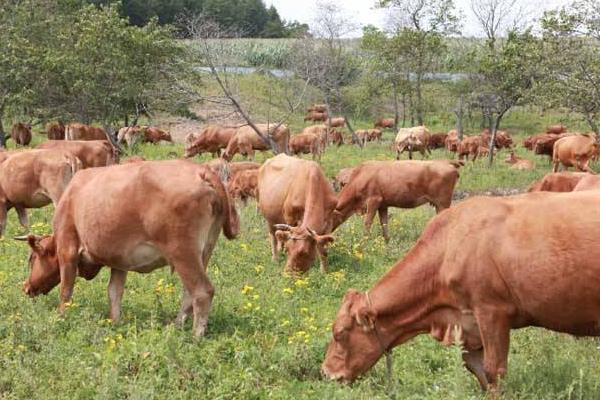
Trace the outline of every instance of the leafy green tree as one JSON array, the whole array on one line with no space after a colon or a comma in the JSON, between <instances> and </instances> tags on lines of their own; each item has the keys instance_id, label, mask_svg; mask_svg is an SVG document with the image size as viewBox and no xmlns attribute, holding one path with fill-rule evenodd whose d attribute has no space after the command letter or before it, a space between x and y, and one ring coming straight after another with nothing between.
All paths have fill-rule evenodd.
<instances>
[{"instance_id":1,"label":"leafy green tree","mask_svg":"<svg viewBox=\"0 0 600 400\"><path fill-rule=\"evenodd\" d=\"M538 100L550 106L563 106L582 115L596 135L600 135L600 8L595 0L580 0L559 11L547 12L542 19L543 37L543 62L539 64L543 67L542 77L537 86Z\"/></svg>"},{"instance_id":2,"label":"leafy green tree","mask_svg":"<svg viewBox=\"0 0 600 400\"><path fill-rule=\"evenodd\" d=\"M443 53L445 49L444 37L459 32L459 21L453 0L378 0L377 4L382 7L389 7L392 11L394 26L394 33L400 41L410 69L412 89L410 93L414 92L414 99L410 99L415 111L417 122L421 126L424 122L424 104L422 91L423 81L426 73L434 71L439 55Z\"/></svg>"}]
</instances>

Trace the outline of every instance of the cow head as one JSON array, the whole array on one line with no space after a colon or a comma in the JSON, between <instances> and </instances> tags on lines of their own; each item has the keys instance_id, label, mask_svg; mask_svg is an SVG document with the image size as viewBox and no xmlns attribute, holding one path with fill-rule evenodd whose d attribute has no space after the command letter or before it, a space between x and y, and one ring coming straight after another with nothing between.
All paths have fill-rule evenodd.
<instances>
[{"instance_id":1,"label":"cow head","mask_svg":"<svg viewBox=\"0 0 600 400\"><path fill-rule=\"evenodd\" d=\"M377 317L369 306L365 295L351 289L345 295L332 328L333 337L328 347L322 367L323 374L329 378L347 383L354 381L357 377L371 368L384 353L384 345L375 328L375 321Z\"/></svg>"},{"instance_id":2,"label":"cow head","mask_svg":"<svg viewBox=\"0 0 600 400\"><path fill-rule=\"evenodd\" d=\"M313 230L305 226L295 227L284 224L275 225L276 230L275 235L278 241L284 243L285 249L288 255L284 270L287 272L298 273L303 273L307 271L316 259L317 252L322 256L327 256L327 246L334 241L333 235L319 235Z\"/></svg>"},{"instance_id":3,"label":"cow head","mask_svg":"<svg viewBox=\"0 0 600 400\"><path fill-rule=\"evenodd\" d=\"M60 283L60 276L58 260L56 253L56 246L54 236L37 236L32 234L14 239L27 241L31 249L29 260L30 274L28 278L24 283L23 288L24 292L30 297L34 297L40 294L46 294Z\"/></svg>"}]
</instances>

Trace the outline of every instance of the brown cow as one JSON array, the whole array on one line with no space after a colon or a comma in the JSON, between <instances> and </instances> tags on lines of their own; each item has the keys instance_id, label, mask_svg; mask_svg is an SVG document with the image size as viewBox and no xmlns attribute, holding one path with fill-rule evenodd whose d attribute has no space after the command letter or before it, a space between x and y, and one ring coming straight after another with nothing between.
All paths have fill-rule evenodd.
<instances>
[{"instance_id":1,"label":"brown cow","mask_svg":"<svg viewBox=\"0 0 600 400\"><path fill-rule=\"evenodd\" d=\"M258 177L259 208L267 221L271 240L273 259L276 259L283 243L288 256L284 271L291 273L303 273L309 269L318 253L321 272L326 272L327 264L327 247L334 239L330 234L332 226L331 217L336 204L336 197L330 184L317 163L281 154L266 161L260 169Z\"/></svg>"},{"instance_id":2,"label":"brown cow","mask_svg":"<svg viewBox=\"0 0 600 400\"><path fill-rule=\"evenodd\" d=\"M318 112L323 113L327 112L327 105L325 104L313 104L311 107L307 108L307 112Z\"/></svg>"},{"instance_id":3,"label":"brown cow","mask_svg":"<svg viewBox=\"0 0 600 400\"><path fill-rule=\"evenodd\" d=\"M344 139L342 133L333 127L331 130L330 128L328 135L328 139L329 143L336 144L334 145L340 146L344 143Z\"/></svg>"},{"instance_id":4,"label":"brown cow","mask_svg":"<svg viewBox=\"0 0 600 400\"><path fill-rule=\"evenodd\" d=\"M256 199L258 198L258 169L241 170L232 177L228 185L228 191L233 199L240 198L245 205L249 197Z\"/></svg>"},{"instance_id":5,"label":"brown cow","mask_svg":"<svg viewBox=\"0 0 600 400\"><path fill-rule=\"evenodd\" d=\"M64 151L50 150L30 150L22 152L9 152L8 156L0 165L0 236L3 235L6 224L7 212L14 207L18 214L20 222L23 227L28 227L27 208L40 208L52 203L56 206L71 179L81 167L80 161L70 153Z\"/></svg>"},{"instance_id":6,"label":"brown cow","mask_svg":"<svg viewBox=\"0 0 600 400\"><path fill-rule=\"evenodd\" d=\"M600 176L587 174L581 178L577 184L573 189L573 191L577 191L596 190L600 189Z\"/></svg>"},{"instance_id":7,"label":"brown cow","mask_svg":"<svg viewBox=\"0 0 600 400\"><path fill-rule=\"evenodd\" d=\"M353 167L348 167L350 168L345 168L341 169L335 177L333 181L333 185L336 191L339 191L343 189L349 182L353 172L354 172L355 168Z\"/></svg>"},{"instance_id":8,"label":"brown cow","mask_svg":"<svg viewBox=\"0 0 600 400\"><path fill-rule=\"evenodd\" d=\"M266 151L271 149L269 145L256 133L252 127L248 126L242 126L237 131L228 144L222 156L226 160L230 161L237 152L253 160L254 156L254 150ZM263 135L270 135L274 142L278 152L284 152L287 147L289 142L290 132L286 125L262 124L256 124L256 127L260 130Z\"/></svg>"},{"instance_id":9,"label":"brown cow","mask_svg":"<svg viewBox=\"0 0 600 400\"><path fill-rule=\"evenodd\" d=\"M214 290L206 272L211 254L222 229L228 240L236 237L239 231L238 215L218 177L204 166L184 160L168 160L125 164L108 168L85 170L75 176L56 209L53 221L54 235L45 241L40 237L30 235L27 239L31 248L30 266L31 272L23 290L30 296L47 293L60 282L60 303L59 312L63 313L72 296L77 271L85 267L95 269L105 265L112 269L108 289L111 319L115 322L119 321L121 300L127 273L131 271L146 273L169 264L182 280L184 291L182 306L175 322L180 325L193 312L193 334L202 337L206 328ZM114 199L128 199L120 207L114 207Z\"/></svg>"},{"instance_id":10,"label":"brown cow","mask_svg":"<svg viewBox=\"0 0 600 400\"><path fill-rule=\"evenodd\" d=\"M350 383L371 368L384 353L420 334L428 333L445 345L462 344L465 367L475 375L482 388L497 391L498 379L506 375L508 363L510 330L531 326L535 326L578 336L600 336L598 317L600 310L600 247L594 238L600 237L600 211L597 192L533 193L508 197L477 197L466 200L439 214L431 220L412 249L400 260L370 289L363 294L351 289L346 293L332 328L333 335L321 369L327 377Z\"/></svg>"},{"instance_id":11,"label":"brown cow","mask_svg":"<svg viewBox=\"0 0 600 400\"><path fill-rule=\"evenodd\" d=\"M346 121L344 117L332 117L331 119L326 121L326 124L332 128L339 127L341 128L346 126Z\"/></svg>"},{"instance_id":12,"label":"brown cow","mask_svg":"<svg viewBox=\"0 0 600 400\"><path fill-rule=\"evenodd\" d=\"M540 155L547 155L551 158L553 153L554 145L558 140L567 135L561 134L562 135L546 134L542 135L535 135L538 137L533 138L531 143L532 143L534 153Z\"/></svg>"},{"instance_id":13,"label":"brown cow","mask_svg":"<svg viewBox=\"0 0 600 400\"><path fill-rule=\"evenodd\" d=\"M334 230L356 212L361 213L366 207L366 214L364 222L365 230L369 232L376 212L378 212L384 240L389 241L388 226L388 207L413 208L429 203L435 207L438 213L442 210L450 206L454 188L459 176L458 169L463 163L455 161L438 160L436 161L370 161L360 164L351 175L351 180L340 192L334 214Z\"/></svg>"},{"instance_id":14,"label":"brown cow","mask_svg":"<svg viewBox=\"0 0 600 400\"><path fill-rule=\"evenodd\" d=\"M460 142L457 130L450 130L447 135L445 141L445 145L448 151L456 153L458 150L458 146Z\"/></svg>"},{"instance_id":15,"label":"brown cow","mask_svg":"<svg viewBox=\"0 0 600 400\"><path fill-rule=\"evenodd\" d=\"M399 160L401 153L408 149L410 159L412 160L412 151L419 151L424 159L427 153L432 154L429 148L430 132L425 126L416 126L418 127L404 128L400 128L394 141L394 145L396 152L396 159Z\"/></svg>"},{"instance_id":16,"label":"brown cow","mask_svg":"<svg viewBox=\"0 0 600 400\"><path fill-rule=\"evenodd\" d=\"M328 114L325 112L321 112L311 111L304 117L304 121L315 121L313 122L320 121L326 121L328 118Z\"/></svg>"},{"instance_id":17,"label":"brown cow","mask_svg":"<svg viewBox=\"0 0 600 400\"><path fill-rule=\"evenodd\" d=\"M533 151L535 150L536 145L539 140L545 138L549 136L550 135L545 133L541 133L539 134L532 135L530 136L525 138L523 142L523 146L527 149ZM554 137L558 135L556 135L551 136Z\"/></svg>"},{"instance_id":18,"label":"brown cow","mask_svg":"<svg viewBox=\"0 0 600 400\"><path fill-rule=\"evenodd\" d=\"M118 130L117 137L117 142L121 143L125 142L128 147L132 147L137 143L142 141L143 138L142 129L140 126L126 126Z\"/></svg>"},{"instance_id":19,"label":"brown cow","mask_svg":"<svg viewBox=\"0 0 600 400\"><path fill-rule=\"evenodd\" d=\"M566 133L567 131L567 127L561 124L556 124L558 125L552 125L547 127L546 129L546 133L555 134L559 134Z\"/></svg>"},{"instance_id":20,"label":"brown cow","mask_svg":"<svg viewBox=\"0 0 600 400\"><path fill-rule=\"evenodd\" d=\"M83 124L79 123L71 123L65 126L65 140L108 140L108 135L104 129Z\"/></svg>"},{"instance_id":21,"label":"brown cow","mask_svg":"<svg viewBox=\"0 0 600 400\"><path fill-rule=\"evenodd\" d=\"M553 172L557 172L560 163L566 168L573 166L579 170L591 173L595 173L589 166L589 161L596 151L598 145L592 134L581 134L564 137L555 142L553 152Z\"/></svg>"},{"instance_id":22,"label":"brown cow","mask_svg":"<svg viewBox=\"0 0 600 400\"><path fill-rule=\"evenodd\" d=\"M528 188L528 192L546 191L553 192L571 192L583 177L590 175L586 173L566 172L558 172L556 173L548 173L542 178L532 183Z\"/></svg>"},{"instance_id":23,"label":"brown cow","mask_svg":"<svg viewBox=\"0 0 600 400\"><path fill-rule=\"evenodd\" d=\"M515 154L512 150L509 155L508 154L504 162L511 164L511 169L524 170L534 170L534 163L529 160L515 155Z\"/></svg>"},{"instance_id":24,"label":"brown cow","mask_svg":"<svg viewBox=\"0 0 600 400\"><path fill-rule=\"evenodd\" d=\"M359 129L355 131L355 134L358 140L359 144L363 146L363 148L366 144L367 143L369 134L367 129Z\"/></svg>"},{"instance_id":25,"label":"brown cow","mask_svg":"<svg viewBox=\"0 0 600 400\"><path fill-rule=\"evenodd\" d=\"M56 122L51 122L47 123L45 127L45 131L49 140L65 140L65 125L60 121Z\"/></svg>"},{"instance_id":26,"label":"brown cow","mask_svg":"<svg viewBox=\"0 0 600 400\"><path fill-rule=\"evenodd\" d=\"M435 149L442 148L446 147L446 140L448 136L448 134L444 133L436 133L431 135L429 143L429 149Z\"/></svg>"},{"instance_id":27,"label":"brown cow","mask_svg":"<svg viewBox=\"0 0 600 400\"><path fill-rule=\"evenodd\" d=\"M328 141L328 130L327 125L321 124L319 125L313 125L306 127L302 130L301 134L314 134L319 137L321 149L323 150L327 147ZM334 129L330 129L331 132Z\"/></svg>"},{"instance_id":28,"label":"brown cow","mask_svg":"<svg viewBox=\"0 0 600 400\"><path fill-rule=\"evenodd\" d=\"M172 142L171 135L167 132L164 131L157 127L153 126L142 126L143 135L143 139L144 143L149 143L156 144L162 141Z\"/></svg>"},{"instance_id":29,"label":"brown cow","mask_svg":"<svg viewBox=\"0 0 600 400\"><path fill-rule=\"evenodd\" d=\"M213 157L220 156L221 149L226 148L228 143L235 134L238 128L231 127L227 127L216 125L209 125L202 130L199 134L186 137L186 141L184 157L188 158L207 152L211 153Z\"/></svg>"},{"instance_id":30,"label":"brown cow","mask_svg":"<svg viewBox=\"0 0 600 400\"><path fill-rule=\"evenodd\" d=\"M512 138L508 132L500 130L497 130L495 139L494 144L495 149L511 148L513 143ZM491 132L486 127L480 135L482 140L482 144L483 144L487 147L489 147L491 139Z\"/></svg>"},{"instance_id":31,"label":"brown cow","mask_svg":"<svg viewBox=\"0 0 600 400\"><path fill-rule=\"evenodd\" d=\"M312 154L312 159L320 161L322 149L321 148L321 141L320 137L315 134L311 133L303 133L290 136L289 145L290 154L294 155L303 154Z\"/></svg>"},{"instance_id":32,"label":"brown cow","mask_svg":"<svg viewBox=\"0 0 600 400\"><path fill-rule=\"evenodd\" d=\"M395 125L395 119L393 118L381 118L377 120L376 120L374 124L374 128L379 128L383 129L388 128L393 129Z\"/></svg>"},{"instance_id":33,"label":"brown cow","mask_svg":"<svg viewBox=\"0 0 600 400\"><path fill-rule=\"evenodd\" d=\"M256 170L260 168L261 164L254 162L247 161L235 162L229 162L221 158L218 158L201 164L204 165L211 169L214 173L218 175L223 182L227 182L228 181L237 174L242 171L249 170Z\"/></svg>"},{"instance_id":34,"label":"brown cow","mask_svg":"<svg viewBox=\"0 0 600 400\"><path fill-rule=\"evenodd\" d=\"M82 162L82 168L102 167L119 163L119 155L115 148L106 140L73 141L59 140L47 140L36 147L39 149L55 149L69 152L78 158Z\"/></svg>"},{"instance_id":35,"label":"brown cow","mask_svg":"<svg viewBox=\"0 0 600 400\"><path fill-rule=\"evenodd\" d=\"M381 142L382 138L382 131L379 129L368 129L367 132L368 133L367 140L370 141L377 141L378 143Z\"/></svg>"},{"instance_id":36,"label":"brown cow","mask_svg":"<svg viewBox=\"0 0 600 400\"><path fill-rule=\"evenodd\" d=\"M458 159L461 160L466 157L467 162L469 159L469 154L472 158L473 163L480 154L480 149L482 146L482 140L481 136L468 136L464 135L462 141L460 141L457 147L457 151Z\"/></svg>"},{"instance_id":37,"label":"brown cow","mask_svg":"<svg viewBox=\"0 0 600 400\"><path fill-rule=\"evenodd\" d=\"M15 123L12 127L10 138L15 142L17 146L26 146L30 143L32 138L31 129L31 124Z\"/></svg>"}]
</instances>

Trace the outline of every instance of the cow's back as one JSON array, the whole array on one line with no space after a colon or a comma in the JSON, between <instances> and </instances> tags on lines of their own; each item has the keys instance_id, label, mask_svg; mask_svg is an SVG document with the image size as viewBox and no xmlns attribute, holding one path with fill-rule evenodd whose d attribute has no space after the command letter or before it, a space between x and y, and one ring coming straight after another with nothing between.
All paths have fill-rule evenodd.
<instances>
[{"instance_id":1,"label":"cow's back","mask_svg":"<svg viewBox=\"0 0 600 400\"><path fill-rule=\"evenodd\" d=\"M105 166L117 163L117 158L115 154L115 150L109 142L105 140L98 140L80 141L74 140L70 141L58 140L47 140L36 147L39 149L55 149L68 151L81 160L83 168L88 168Z\"/></svg>"}]
</instances>

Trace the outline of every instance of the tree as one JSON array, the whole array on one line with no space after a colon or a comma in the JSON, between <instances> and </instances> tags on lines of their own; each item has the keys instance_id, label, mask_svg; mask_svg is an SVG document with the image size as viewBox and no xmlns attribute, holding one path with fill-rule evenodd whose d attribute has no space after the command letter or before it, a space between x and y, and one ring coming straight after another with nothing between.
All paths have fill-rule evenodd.
<instances>
[{"instance_id":1,"label":"tree","mask_svg":"<svg viewBox=\"0 0 600 400\"><path fill-rule=\"evenodd\" d=\"M317 4L317 12L311 28L314 38L296 42L292 51L293 57L292 66L296 74L322 91L327 108L330 121L333 112L338 112L343 116L355 142L362 146L362 144L355 135L350 118L345 107L343 89L355 80L358 76L357 59L345 47L342 38L356 29L354 22L342 12L338 5L333 3L322 2Z\"/></svg>"},{"instance_id":2,"label":"tree","mask_svg":"<svg viewBox=\"0 0 600 400\"><path fill-rule=\"evenodd\" d=\"M410 71L414 78L414 83L411 79L415 97L412 105L415 110L417 122L421 126L424 122L424 110L422 90L422 84L425 74L433 71L436 59L445 49L443 38L447 35L458 33L459 29L459 22L453 0L378 0L378 5L382 7L389 7L392 12L391 17L392 30L404 43L405 54L409 62Z\"/></svg>"},{"instance_id":3,"label":"tree","mask_svg":"<svg viewBox=\"0 0 600 400\"><path fill-rule=\"evenodd\" d=\"M498 37L505 36L510 32L521 31L529 21L528 20L529 11L528 7L518 0L471 0L471 9L487 39L488 46L494 47Z\"/></svg>"},{"instance_id":4,"label":"tree","mask_svg":"<svg viewBox=\"0 0 600 400\"><path fill-rule=\"evenodd\" d=\"M541 63L543 70L542 79L537 82L538 99L549 105L559 105L567 108L582 115L596 135L600 135L600 8L595 0L580 0L559 11L547 12L542 19L543 37L543 53L545 62Z\"/></svg>"}]
</instances>

